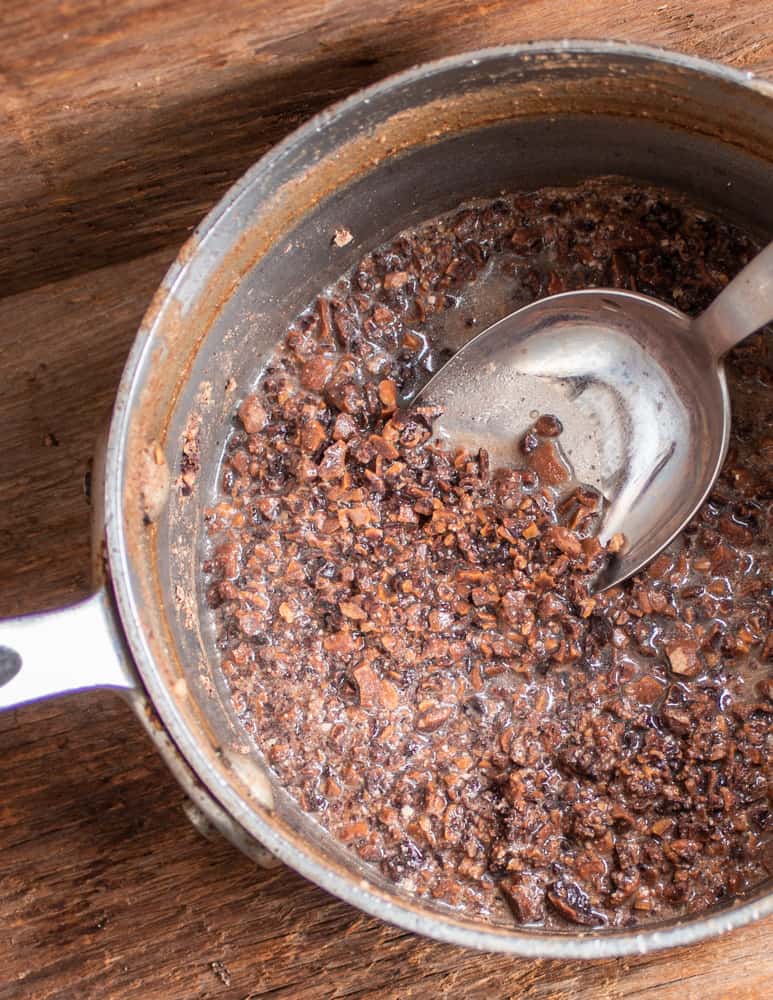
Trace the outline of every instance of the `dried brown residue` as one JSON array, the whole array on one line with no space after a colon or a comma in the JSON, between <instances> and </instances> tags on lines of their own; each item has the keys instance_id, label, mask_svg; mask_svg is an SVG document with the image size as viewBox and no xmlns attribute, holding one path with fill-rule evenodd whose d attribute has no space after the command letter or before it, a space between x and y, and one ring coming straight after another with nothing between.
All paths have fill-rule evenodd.
<instances>
[{"instance_id":1,"label":"dried brown residue","mask_svg":"<svg viewBox=\"0 0 773 1000\"><path fill-rule=\"evenodd\" d=\"M202 420L202 413L198 409L190 412L183 435L179 475L176 484L182 496L189 496L193 490L201 467L199 437Z\"/></svg>"},{"instance_id":2,"label":"dried brown residue","mask_svg":"<svg viewBox=\"0 0 773 1000\"><path fill-rule=\"evenodd\" d=\"M180 611L183 623L185 627L191 630L195 629L197 622L197 611L195 594L189 592L180 584L176 584L174 588L174 595L175 603Z\"/></svg>"},{"instance_id":3,"label":"dried brown residue","mask_svg":"<svg viewBox=\"0 0 773 1000\"><path fill-rule=\"evenodd\" d=\"M168 497L170 481L169 470L163 450L158 442L153 442L145 447L140 454L139 465L139 490L140 506L143 518L148 523L157 521L166 503Z\"/></svg>"}]
</instances>

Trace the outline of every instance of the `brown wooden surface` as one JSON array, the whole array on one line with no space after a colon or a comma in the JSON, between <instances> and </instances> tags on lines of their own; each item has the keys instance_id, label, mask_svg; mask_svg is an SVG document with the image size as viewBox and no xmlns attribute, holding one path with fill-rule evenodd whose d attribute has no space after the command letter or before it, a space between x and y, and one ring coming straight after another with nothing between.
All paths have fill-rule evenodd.
<instances>
[{"instance_id":1,"label":"brown wooden surface","mask_svg":"<svg viewBox=\"0 0 773 1000\"><path fill-rule=\"evenodd\" d=\"M90 516L82 487L88 459L143 309L184 236L224 190L263 150L315 110L358 87L421 59L508 40L565 35L626 38L667 45L773 75L773 0L695 0L691 3L633 0L482 2L427 0L397 4L324 3L191 0L0 0L0 616L54 606L86 593ZM228 845L203 841L182 816L180 793L126 707L109 695L80 695L0 715L0 998L138 998L379 997L675 998L764 997L773 994L773 919L691 949L634 959L591 963L528 962L468 953L411 936L366 917L284 869L260 872Z\"/></svg>"}]
</instances>

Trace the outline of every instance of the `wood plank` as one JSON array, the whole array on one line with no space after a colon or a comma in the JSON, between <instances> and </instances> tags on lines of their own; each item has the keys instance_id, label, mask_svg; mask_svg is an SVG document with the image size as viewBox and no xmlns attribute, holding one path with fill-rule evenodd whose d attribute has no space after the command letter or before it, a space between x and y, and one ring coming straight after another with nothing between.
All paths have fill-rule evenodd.
<instances>
[{"instance_id":1,"label":"wood plank","mask_svg":"<svg viewBox=\"0 0 773 1000\"><path fill-rule=\"evenodd\" d=\"M105 430L125 358L145 309L175 252L167 249L136 260L47 285L34 292L0 299L0 328L3 332L3 351L0 366L0 428L2 451L0 486L0 614L12 615L59 605L86 591L89 583L90 510L84 486L97 436Z\"/></svg>"},{"instance_id":2,"label":"wood plank","mask_svg":"<svg viewBox=\"0 0 773 1000\"><path fill-rule=\"evenodd\" d=\"M86 592L90 517L82 480L140 316L184 234L255 155L322 103L416 60L506 39L567 34L610 35L660 42L773 74L773 0L676 2L491 3L422 0L388 10L360 9L350 1L272 5L248 0L223 11L204 1L132 0L48 4L5 0L0 17L0 106L5 123L0 135L0 319L0 615L62 604ZM773 977L773 919L696 947L630 959L587 963L529 962L467 952L412 936L357 912L284 868L267 874L225 844L199 838L181 812L182 795L126 707L113 696L91 693L0 715L0 998L18 1000L245 998L411 997L708 1000L766 997Z\"/></svg>"},{"instance_id":3,"label":"wood plank","mask_svg":"<svg viewBox=\"0 0 773 1000\"><path fill-rule=\"evenodd\" d=\"M6 294L179 243L218 197L262 153L310 114L364 85L416 62L505 41L566 36L611 37L671 46L761 72L773 68L773 48L767 4L754 0L702 0L695 4L597 0L574 4L542 0L471 4L450 0L417 0L388 8L339 0L310 4L304 0L283 0L279 17L271 0L246 0L222 6L207 0L126 0L111 4L93 0L56 4L4 0L0 36L4 41L0 63L0 285Z\"/></svg>"}]
</instances>

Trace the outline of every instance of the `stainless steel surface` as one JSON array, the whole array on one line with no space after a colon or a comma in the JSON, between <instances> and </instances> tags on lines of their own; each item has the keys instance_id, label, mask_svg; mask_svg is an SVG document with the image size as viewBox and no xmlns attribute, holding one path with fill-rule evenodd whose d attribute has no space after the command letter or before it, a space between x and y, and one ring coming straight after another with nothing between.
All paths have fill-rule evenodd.
<instances>
[{"instance_id":1,"label":"stainless steel surface","mask_svg":"<svg viewBox=\"0 0 773 1000\"><path fill-rule=\"evenodd\" d=\"M669 544L700 507L713 486L726 454L731 418L730 403L721 358L730 348L773 319L773 243L745 267L702 315L694 319L647 296L611 289L569 292L542 299L499 320L459 350L413 400L443 407L434 432L452 446L488 449L493 465L524 465L518 442L537 414L555 414L564 426L560 444L576 481L596 487L606 502L598 536L604 544L620 533L624 542L594 582L597 589L610 587L633 575Z\"/></svg>"},{"instance_id":2,"label":"stainless steel surface","mask_svg":"<svg viewBox=\"0 0 773 1000\"><path fill-rule=\"evenodd\" d=\"M747 336L773 320L773 243L763 250L745 267L704 312L692 322L693 336L706 342L715 362L719 362L727 352Z\"/></svg>"},{"instance_id":3,"label":"stainless steel surface","mask_svg":"<svg viewBox=\"0 0 773 1000\"><path fill-rule=\"evenodd\" d=\"M514 928L504 912L490 922L466 917L398 889L325 834L281 789L238 723L221 676L198 570L204 546L202 511L214 495L215 474L235 404L252 384L291 317L323 286L355 263L361 253L422 218L451 209L465 198L495 196L499 190L575 182L594 175L619 174L683 190L770 239L773 234L773 88L742 73L684 56L614 43L572 41L513 46L446 59L390 78L312 119L254 166L201 224L170 270L149 309L128 360L118 396L106 455L105 512L109 566L122 624L147 697L134 699L138 713L173 770L207 818L229 829L246 850L259 844L334 894L385 920L455 944L535 957L604 957L684 944L714 935L773 911L770 887L692 919L632 930L552 932ZM191 490L181 488L178 477L183 445L200 456L201 470ZM346 248L330 250L332 233L343 225L355 236Z\"/></svg>"},{"instance_id":4,"label":"stainless steel surface","mask_svg":"<svg viewBox=\"0 0 773 1000\"><path fill-rule=\"evenodd\" d=\"M130 664L122 634L107 593L104 588L82 602L62 610L26 616L0 622L0 661L8 661L12 652L17 671L4 682L0 671L0 709L8 708L55 695L86 689L107 688L123 692L136 691L138 680Z\"/></svg>"}]
</instances>

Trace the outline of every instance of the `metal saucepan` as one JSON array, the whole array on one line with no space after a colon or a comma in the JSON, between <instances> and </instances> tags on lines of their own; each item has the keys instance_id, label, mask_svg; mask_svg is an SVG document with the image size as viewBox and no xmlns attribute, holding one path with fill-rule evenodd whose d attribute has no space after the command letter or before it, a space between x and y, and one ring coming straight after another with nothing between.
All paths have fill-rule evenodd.
<instances>
[{"instance_id":1,"label":"metal saucepan","mask_svg":"<svg viewBox=\"0 0 773 1000\"><path fill-rule=\"evenodd\" d=\"M499 191L575 182L597 175L620 174L683 191L770 241L773 231L773 86L720 65L637 46L598 42L556 42L505 47L441 60L391 78L318 115L269 153L236 184L197 229L166 276L143 321L121 381L104 459L101 493L105 511L96 519L108 578L90 599L70 609L0 624L0 707L90 687L111 687L127 695L190 798L190 813L200 826L212 824L260 863L280 859L331 892L379 918L448 942L533 957L603 957L695 942L773 912L771 887L698 916L632 930L531 930L470 919L397 889L322 831L278 785L236 719L218 665L199 571L203 542L203 508L214 494L217 466L233 412L292 318L322 288L369 250L405 227L475 196L494 197ZM331 235L344 225L355 237L347 247L331 249Z\"/></svg>"}]
</instances>

